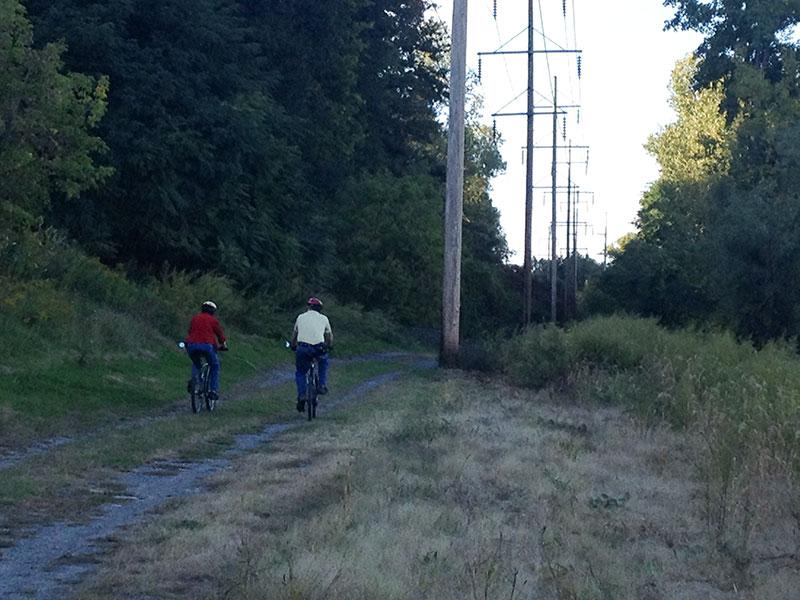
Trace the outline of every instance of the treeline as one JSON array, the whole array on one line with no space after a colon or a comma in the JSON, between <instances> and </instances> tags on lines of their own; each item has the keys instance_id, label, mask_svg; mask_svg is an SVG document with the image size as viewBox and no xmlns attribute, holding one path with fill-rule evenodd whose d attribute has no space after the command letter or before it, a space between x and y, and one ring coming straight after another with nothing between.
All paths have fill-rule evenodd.
<instances>
[{"instance_id":1,"label":"treeline","mask_svg":"<svg viewBox=\"0 0 800 600\"><path fill-rule=\"evenodd\" d=\"M751 1L742 3L667 0L663 3L677 11L668 28L700 31L706 37L694 55L677 65L672 80L673 100L678 120L650 138L647 146L661 167L661 176L644 195L638 217L638 232L615 249L613 263L588 296L590 309L604 311L621 308L638 314L658 316L666 325L711 324L729 328L759 344L771 339L800 335L800 74L800 56L795 29L800 21L800 2Z\"/></svg>"},{"instance_id":2,"label":"treeline","mask_svg":"<svg viewBox=\"0 0 800 600\"><path fill-rule=\"evenodd\" d=\"M66 233L91 254L137 278L163 278L181 272L226 276L242 293L265 295L280 303L295 303L310 291L330 293L342 301L378 308L407 323L434 325L439 318L445 137L439 114L447 100L448 37L439 22L426 17L427 1L339 0L335 2L258 0L0 0L0 239L7 259L16 234L53 227ZM470 331L516 320L515 271L502 263L508 252L489 193L489 182L504 166L491 130L477 122L474 110L468 121L464 233L465 325Z\"/></svg>"}]
</instances>

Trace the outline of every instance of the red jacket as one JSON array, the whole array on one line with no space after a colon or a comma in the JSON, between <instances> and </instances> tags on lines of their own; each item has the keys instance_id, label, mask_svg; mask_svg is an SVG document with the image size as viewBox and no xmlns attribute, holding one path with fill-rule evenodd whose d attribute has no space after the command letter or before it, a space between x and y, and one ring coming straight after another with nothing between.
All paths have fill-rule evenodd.
<instances>
[{"instance_id":1,"label":"red jacket","mask_svg":"<svg viewBox=\"0 0 800 600\"><path fill-rule=\"evenodd\" d=\"M218 320L214 316L207 313L198 313L192 318L186 340L186 344L210 344L215 345L224 343L226 339L222 328Z\"/></svg>"}]
</instances>

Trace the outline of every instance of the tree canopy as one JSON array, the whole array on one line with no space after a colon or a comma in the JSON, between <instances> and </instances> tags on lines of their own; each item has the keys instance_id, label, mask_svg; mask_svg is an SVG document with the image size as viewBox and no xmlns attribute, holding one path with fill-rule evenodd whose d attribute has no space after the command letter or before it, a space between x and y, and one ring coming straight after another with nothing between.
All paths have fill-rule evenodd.
<instances>
[{"instance_id":1,"label":"tree canopy","mask_svg":"<svg viewBox=\"0 0 800 600\"><path fill-rule=\"evenodd\" d=\"M694 0L665 0L677 12L667 27L693 29L706 35L693 57L678 64L673 77L673 103L678 120L650 139L647 146L661 167L660 177L642 197L636 237L621 250L595 289L599 298L612 298L627 310L660 317L669 324L722 324L757 342L800 335L800 297L795 281L800 272L800 153L795 142L800 131L799 48L791 33L800 20L800 1L702 2Z\"/></svg>"},{"instance_id":2,"label":"tree canopy","mask_svg":"<svg viewBox=\"0 0 800 600\"><path fill-rule=\"evenodd\" d=\"M406 322L433 325L438 319L446 135L440 116L447 99L448 39L440 21L428 18L429 1L343 0L338 2L243 0L25 0L27 15L16 0L2 0L0 76L0 192L3 198L77 240L89 252L140 277L164 277L177 271L218 273L231 279L242 290L270 294L278 301L295 301L310 290L334 293L343 300L376 305ZM468 130L464 273L476 290L465 302L470 319L483 319L479 304L507 297L507 247L489 194L491 178L504 168L495 137L472 114Z\"/></svg>"}]
</instances>

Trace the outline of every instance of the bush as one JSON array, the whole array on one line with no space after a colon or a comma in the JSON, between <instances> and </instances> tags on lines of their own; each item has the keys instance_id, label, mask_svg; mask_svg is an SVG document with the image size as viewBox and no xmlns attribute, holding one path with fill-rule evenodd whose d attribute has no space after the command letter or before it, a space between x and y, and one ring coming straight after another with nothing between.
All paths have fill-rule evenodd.
<instances>
[{"instance_id":1,"label":"bush","mask_svg":"<svg viewBox=\"0 0 800 600\"><path fill-rule=\"evenodd\" d=\"M168 309L173 316L175 329L172 333L176 335L182 334L192 315L198 312L202 303L207 300L211 300L219 306L219 318L226 323L237 323L242 321L245 315L244 302L240 295L235 292L229 280L221 276L210 274L199 275L182 272L170 272L152 285L152 292Z\"/></svg>"},{"instance_id":2,"label":"bush","mask_svg":"<svg viewBox=\"0 0 800 600\"><path fill-rule=\"evenodd\" d=\"M458 360L460 368L467 370L488 373L502 373L504 369L504 353L505 341L498 337L482 341L466 341L461 344Z\"/></svg>"},{"instance_id":3,"label":"bush","mask_svg":"<svg viewBox=\"0 0 800 600\"><path fill-rule=\"evenodd\" d=\"M568 332L568 342L570 353L575 360L599 366L627 369L639 366L663 344L664 331L658 325L655 320L617 316L597 318L581 322Z\"/></svg>"},{"instance_id":4,"label":"bush","mask_svg":"<svg viewBox=\"0 0 800 600\"><path fill-rule=\"evenodd\" d=\"M554 326L533 326L520 336L513 339L507 344L504 352L505 372L507 377L512 384L538 389L563 378L568 372L570 363L564 331Z\"/></svg>"},{"instance_id":5,"label":"bush","mask_svg":"<svg viewBox=\"0 0 800 600\"><path fill-rule=\"evenodd\" d=\"M0 306L4 312L18 319L27 325L54 323L59 326L72 321L75 314L75 307L69 296L59 289L49 280L44 280L25 282L17 282L7 279L0 279Z\"/></svg>"}]
</instances>

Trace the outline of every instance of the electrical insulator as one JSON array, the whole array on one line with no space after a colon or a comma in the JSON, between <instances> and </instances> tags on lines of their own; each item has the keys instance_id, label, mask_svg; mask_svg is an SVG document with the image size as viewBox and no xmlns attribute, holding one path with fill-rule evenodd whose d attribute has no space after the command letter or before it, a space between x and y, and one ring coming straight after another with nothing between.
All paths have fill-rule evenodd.
<instances>
[{"instance_id":1,"label":"electrical insulator","mask_svg":"<svg viewBox=\"0 0 800 600\"><path fill-rule=\"evenodd\" d=\"M563 140L566 140L567 128L566 116L563 117L562 126L562 136Z\"/></svg>"},{"instance_id":2,"label":"electrical insulator","mask_svg":"<svg viewBox=\"0 0 800 600\"><path fill-rule=\"evenodd\" d=\"M497 140L497 136L496 119L493 119L492 132L492 139L496 141Z\"/></svg>"},{"instance_id":3,"label":"electrical insulator","mask_svg":"<svg viewBox=\"0 0 800 600\"><path fill-rule=\"evenodd\" d=\"M493 0L493 18L496 19L497 17L497 0Z\"/></svg>"},{"instance_id":4,"label":"electrical insulator","mask_svg":"<svg viewBox=\"0 0 800 600\"><path fill-rule=\"evenodd\" d=\"M579 54L577 57L577 69L578 79L581 79L582 75L582 56Z\"/></svg>"},{"instance_id":5,"label":"electrical insulator","mask_svg":"<svg viewBox=\"0 0 800 600\"><path fill-rule=\"evenodd\" d=\"M577 123L579 126L581 118L581 112L579 107L577 110Z\"/></svg>"},{"instance_id":6,"label":"electrical insulator","mask_svg":"<svg viewBox=\"0 0 800 600\"><path fill-rule=\"evenodd\" d=\"M564 17L566 18L567 12L567 0L563 0L562 2L563 12Z\"/></svg>"},{"instance_id":7,"label":"electrical insulator","mask_svg":"<svg viewBox=\"0 0 800 600\"><path fill-rule=\"evenodd\" d=\"M477 73L478 79L480 82L482 78L482 57L478 56L478 69Z\"/></svg>"}]
</instances>

